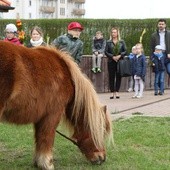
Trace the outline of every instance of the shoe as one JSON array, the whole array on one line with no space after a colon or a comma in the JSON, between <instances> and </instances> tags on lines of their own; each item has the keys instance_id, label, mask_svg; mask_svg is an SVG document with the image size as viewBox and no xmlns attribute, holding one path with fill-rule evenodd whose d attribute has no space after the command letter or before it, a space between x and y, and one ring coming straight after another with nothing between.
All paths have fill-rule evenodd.
<instances>
[{"instance_id":1,"label":"shoe","mask_svg":"<svg viewBox=\"0 0 170 170\"><path fill-rule=\"evenodd\" d=\"M134 90L131 88L130 88L126 91L131 92Z\"/></svg>"},{"instance_id":2,"label":"shoe","mask_svg":"<svg viewBox=\"0 0 170 170\"><path fill-rule=\"evenodd\" d=\"M111 96L110 99L114 99L114 96Z\"/></svg>"},{"instance_id":3,"label":"shoe","mask_svg":"<svg viewBox=\"0 0 170 170\"><path fill-rule=\"evenodd\" d=\"M137 98L137 95L133 95L135 96L132 96L132 98Z\"/></svg>"},{"instance_id":4,"label":"shoe","mask_svg":"<svg viewBox=\"0 0 170 170\"><path fill-rule=\"evenodd\" d=\"M136 98L138 98L138 99L143 97L141 95L137 95Z\"/></svg>"},{"instance_id":5,"label":"shoe","mask_svg":"<svg viewBox=\"0 0 170 170\"><path fill-rule=\"evenodd\" d=\"M155 96L159 95L157 94L159 93L154 93Z\"/></svg>"},{"instance_id":6,"label":"shoe","mask_svg":"<svg viewBox=\"0 0 170 170\"><path fill-rule=\"evenodd\" d=\"M116 92L115 95L116 99L119 99L120 97L118 92Z\"/></svg>"},{"instance_id":7,"label":"shoe","mask_svg":"<svg viewBox=\"0 0 170 170\"><path fill-rule=\"evenodd\" d=\"M159 92L159 95L163 95L163 93L161 92Z\"/></svg>"},{"instance_id":8,"label":"shoe","mask_svg":"<svg viewBox=\"0 0 170 170\"><path fill-rule=\"evenodd\" d=\"M90 70L94 73L96 73L96 68L93 68Z\"/></svg>"},{"instance_id":9,"label":"shoe","mask_svg":"<svg viewBox=\"0 0 170 170\"><path fill-rule=\"evenodd\" d=\"M97 72L99 72L100 74L101 70L100 68L99 68L97 68Z\"/></svg>"}]
</instances>

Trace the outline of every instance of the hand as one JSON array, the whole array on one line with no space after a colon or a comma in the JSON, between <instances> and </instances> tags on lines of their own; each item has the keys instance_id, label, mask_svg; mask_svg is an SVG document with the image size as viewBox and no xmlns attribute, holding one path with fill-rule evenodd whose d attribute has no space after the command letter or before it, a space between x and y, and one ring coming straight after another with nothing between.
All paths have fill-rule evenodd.
<instances>
[{"instance_id":1,"label":"hand","mask_svg":"<svg viewBox=\"0 0 170 170\"><path fill-rule=\"evenodd\" d=\"M120 60L121 55L117 55L116 57L118 62L119 58Z\"/></svg>"},{"instance_id":2,"label":"hand","mask_svg":"<svg viewBox=\"0 0 170 170\"><path fill-rule=\"evenodd\" d=\"M167 57L170 58L170 54L167 54Z\"/></svg>"},{"instance_id":3,"label":"hand","mask_svg":"<svg viewBox=\"0 0 170 170\"><path fill-rule=\"evenodd\" d=\"M113 60L117 62L118 60L117 56L113 56L113 58L112 56Z\"/></svg>"}]
</instances>

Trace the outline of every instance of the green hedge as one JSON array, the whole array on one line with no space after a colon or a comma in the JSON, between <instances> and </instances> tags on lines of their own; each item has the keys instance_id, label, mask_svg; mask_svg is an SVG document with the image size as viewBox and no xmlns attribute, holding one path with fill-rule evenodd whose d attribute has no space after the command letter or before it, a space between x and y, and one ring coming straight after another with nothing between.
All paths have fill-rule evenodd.
<instances>
[{"instance_id":1,"label":"green hedge","mask_svg":"<svg viewBox=\"0 0 170 170\"><path fill-rule=\"evenodd\" d=\"M121 38L125 40L128 50L128 54L131 50L131 47L138 43L141 35L144 29L146 29L146 33L144 34L142 44L143 42L144 47L145 55L149 55L150 53L150 37L152 33L156 30L157 24L157 20L159 19L132 19L134 20L126 19L73 19L38 19L34 20L22 20L24 30L26 33L26 42L28 42L29 38L29 31L32 27L36 25L41 27L44 31L44 34L45 42L48 35L50 38L50 42L51 42L57 37L67 32L67 27L68 23L72 21L76 21L80 22L83 26L84 30L81 35L81 38L84 43L84 54L91 54L91 47L92 37L94 36L95 32L99 30L103 32L104 34L105 39L109 39L109 37L110 31L113 26L119 27L120 29L121 34ZM4 35L4 33L5 25L9 23L16 23L16 20L2 20L1 18L0 23L0 38L3 39ZM167 26L169 22L170 24L170 19L167 19Z\"/></svg>"}]
</instances>

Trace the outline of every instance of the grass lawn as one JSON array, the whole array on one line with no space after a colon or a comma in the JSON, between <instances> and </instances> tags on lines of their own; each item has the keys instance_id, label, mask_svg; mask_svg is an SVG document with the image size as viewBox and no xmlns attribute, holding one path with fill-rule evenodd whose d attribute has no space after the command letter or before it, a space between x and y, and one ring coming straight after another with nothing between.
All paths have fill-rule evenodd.
<instances>
[{"instance_id":1,"label":"grass lawn","mask_svg":"<svg viewBox=\"0 0 170 170\"><path fill-rule=\"evenodd\" d=\"M106 162L101 165L91 165L79 151L77 147L70 142L64 138L57 134L56 135L54 150L54 161L55 169L60 170L170 170L170 118L157 118L143 117L137 116L132 118L124 120L118 120L113 123L113 127L115 146L113 147L107 147L107 158ZM4 124L0 124L0 170L31 170L35 169L32 164L34 146L33 135L33 130L31 125L27 126L19 126Z\"/></svg>"}]
</instances>

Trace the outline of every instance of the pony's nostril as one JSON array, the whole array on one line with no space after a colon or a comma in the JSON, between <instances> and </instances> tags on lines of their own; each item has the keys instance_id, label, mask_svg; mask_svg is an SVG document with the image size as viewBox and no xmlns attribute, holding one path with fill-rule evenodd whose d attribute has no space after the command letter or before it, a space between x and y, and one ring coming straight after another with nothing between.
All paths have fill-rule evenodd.
<instances>
[{"instance_id":1,"label":"pony's nostril","mask_svg":"<svg viewBox=\"0 0 170 170\"><path fill-rule=\"evenodd\" d=\"M105 162L106 158L106 156L103 157L99 156L99 161L100 159L101 163Z\"/></svg>"},{"instance_id":2,"label":"pony's nostril","mask_svg":"<svg viewBox=\"0 0 170 170\"><path fill-rule=\"evenodd\" d=\"M94 165L101 165L104 161L105 163L106 157L107 156L101 157L103 156L99 156L97 160L94 161L94 160L90 162Z\"/></svg>"},{"instance_id":3,"label":"pony's nostril","mask_svg":"<svg viewBox=\"0 0 170 170\"><path fill-rule=\"evenodd\" d=\"M101 165L102 164L101 160L97 159L99 160L92 161L90 162L94 165Z\"/></svg>"}]
</instances>

